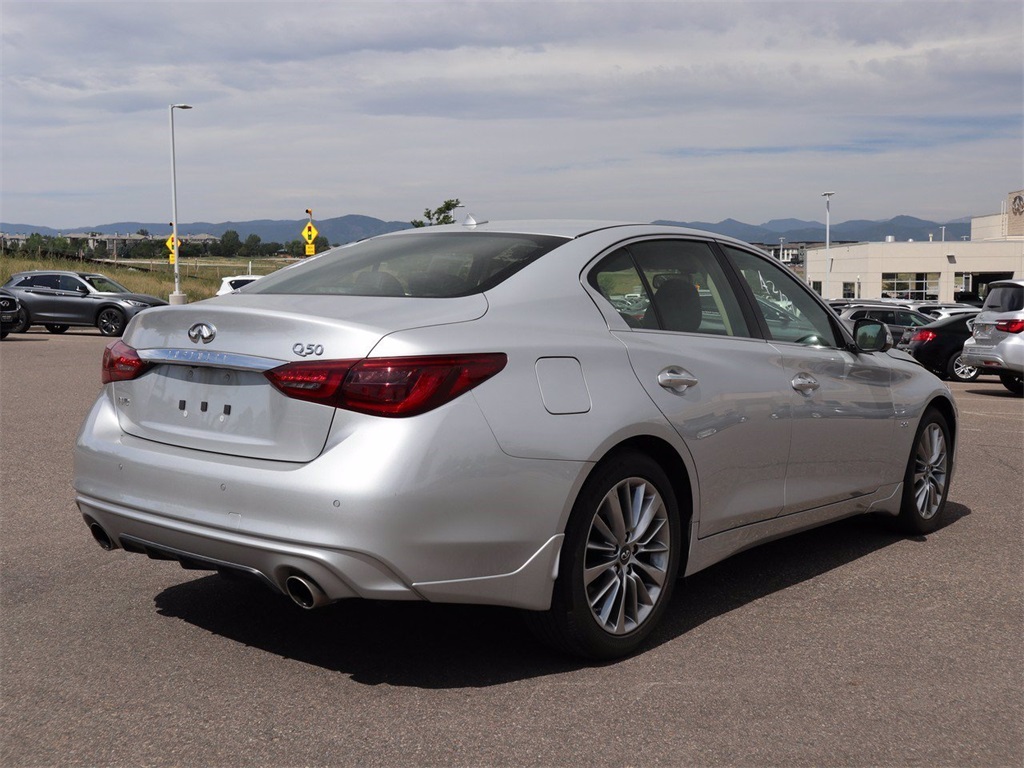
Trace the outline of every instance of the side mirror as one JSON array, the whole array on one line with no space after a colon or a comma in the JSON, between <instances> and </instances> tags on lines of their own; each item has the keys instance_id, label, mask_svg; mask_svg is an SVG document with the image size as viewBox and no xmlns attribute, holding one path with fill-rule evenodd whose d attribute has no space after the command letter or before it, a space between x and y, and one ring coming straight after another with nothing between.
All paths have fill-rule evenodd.
<instances>
[{"instance_id":1,"label":"side mirror","mask_svg":"<svg viewBox=\"0 0 1024 768\"><path fill-rule=\"evenodd\" d=\"M855 321L853 334L857 350L864 352L885 352L893 347L893 338L887 325L880 321L867 318L863 318Z\"/></svg>"}]
</instances>

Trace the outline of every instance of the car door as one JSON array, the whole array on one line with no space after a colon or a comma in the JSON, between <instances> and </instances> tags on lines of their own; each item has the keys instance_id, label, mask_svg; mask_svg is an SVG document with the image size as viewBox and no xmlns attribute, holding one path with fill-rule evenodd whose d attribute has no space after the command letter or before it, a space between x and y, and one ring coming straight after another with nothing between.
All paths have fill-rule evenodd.
<instances>
[{"instance_id":1,"label":"car door","mask_svg":"<svg viewBox=\"0 0 1024 768\"><path fill-rule=\"evenodd\" d=\"M89 298L90 293L88 288L83 281L72 275L58 275L58 288L52 300L53 304L52 318L64 322L91 324L94 307Z\"/></svg>"},{"instance_id":2,"label":"car door","mask_svg":"<svg viewBox=\"0 0 1024 768\"><path fill-rule=\"evenodd\" d=\"M891 384L891 368L885 353L860 353L849 350L829 311L813 298L805 286L788 271L764 257L730 246L724 246L726 253L739 270L757 305L763 302L785 309L793 319L785 323L763 320L763 328L783 359L792 419L792 435L782 514L798 512L873 492L882 484L895 428L895 412Z\"/></svg>"},{"instance_id":3,"label":"car door","mask_svg":"<svg viewBox=\"0 0 1024 768\"><path fill-rule=\"evenodd\" d=\"M638 381L685 443L696 471L695 481L701 504L695 515L700 537L773 517L783 510L786 468L790 441L789 401L781 354L764 340L750 335L750 320L712 247L706 242L661 238L630 243L603 259L589 274L590 283L602 293L633 329L612 332L624 343Z\"/></svg>"},{"instance_id":4,"label":"car door","mask_svg":"<svg viewBox=\"0 0 1024 768\"><path fill-rule=\"evenodd\" d=\"M54 274L35 274L26 278L18 284L18 288L23 288L25 296L23 300L30 313L32 322L36 323L53 322L59 311L59 276Z\"/></svg>"}]
</instances>

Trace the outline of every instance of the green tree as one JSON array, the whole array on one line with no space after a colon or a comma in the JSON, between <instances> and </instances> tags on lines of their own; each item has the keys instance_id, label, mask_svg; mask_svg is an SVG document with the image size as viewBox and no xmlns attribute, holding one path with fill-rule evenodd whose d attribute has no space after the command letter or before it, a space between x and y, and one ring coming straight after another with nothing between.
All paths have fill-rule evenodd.
<instances>
[{"instance_id":1,"label":"green tree","mask_svg":"<svg viewBox=\"0 0 1024 768\"><path fill-rule=\"evenodd\" d=\"M460 199L446 199L443 204L432 211L429 208L424 210L424 220L412 220L410 223L415 227L420 227L455 223L454 210L461 206Z\"/></svg>"},{"instance_id":2,"label":"green tree","mask_svg":"<svg viewBox=\"0 0 1024 768\"><path fill-rule=\"evenodd\" d=\"M237 257L248 259L257 258L260 254L260 249L261 239L259 235L253 234L249 234L246 239L237 252Z\"/></svg>"},{"instance_id":3,"label":"green tree","mask_svg":"<svg viewBox=\"0 0 1024 768\"><path fill-rule=\"evenodd\" d=\"M238 232L234 230L226 230L220 238L220 256L229 258L236 256L242 247L242 244Z\"/></svg>"}]
</instances>

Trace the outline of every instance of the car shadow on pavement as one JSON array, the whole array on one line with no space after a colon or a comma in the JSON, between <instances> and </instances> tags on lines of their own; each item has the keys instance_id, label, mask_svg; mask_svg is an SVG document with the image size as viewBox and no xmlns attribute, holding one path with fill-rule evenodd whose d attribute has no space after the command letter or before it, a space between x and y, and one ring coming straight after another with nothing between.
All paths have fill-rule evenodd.
<instances>
[{"instance_id":1,"label":"car shadow on pavement","mask_svg":"<svg viewBox=\"0 0 1024 768\"><path fill-rule=\"evenodd\" d=\"M575 670L592 664L555 653L534 639L515 610L497 607L409 602L342 601L315 611L300 610L290 600L254 583L211 575L167 588L154 599L161 616L179 619L226 638L284 657L349 675L351 679L362 684L430 688L484 687ZM746 551L680 582L663 621L641 653L676 638L714 618L780 590L808 580L907 538L880 521L859 516ZM947 503L942 528L971 513L965 506Z\"/></svg>"}]
</instances>

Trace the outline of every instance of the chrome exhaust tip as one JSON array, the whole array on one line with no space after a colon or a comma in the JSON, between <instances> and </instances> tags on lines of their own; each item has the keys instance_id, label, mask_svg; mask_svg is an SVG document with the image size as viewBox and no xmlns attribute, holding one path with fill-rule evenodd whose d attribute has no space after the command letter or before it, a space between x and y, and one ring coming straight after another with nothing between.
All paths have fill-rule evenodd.
<instances>
[{"instance_id":1,"label":"chrome exhaust tip","mask_svg":"<svg viewBox=\"0 0 1024 768\"><path fill-rule=\"evenodd\" d=\"M285 586L287 594L296 604L304 609L310 610L323 606L330 602L327 596L319 586L311 579L302 575L293 574L286 579Z\"/></svg>"}]
</instances>

